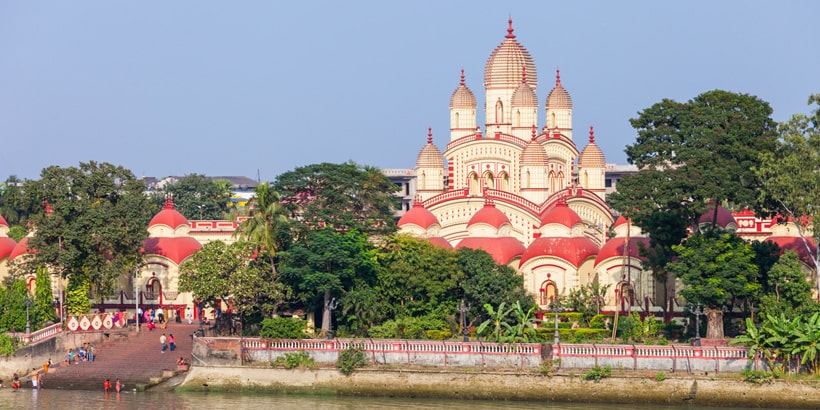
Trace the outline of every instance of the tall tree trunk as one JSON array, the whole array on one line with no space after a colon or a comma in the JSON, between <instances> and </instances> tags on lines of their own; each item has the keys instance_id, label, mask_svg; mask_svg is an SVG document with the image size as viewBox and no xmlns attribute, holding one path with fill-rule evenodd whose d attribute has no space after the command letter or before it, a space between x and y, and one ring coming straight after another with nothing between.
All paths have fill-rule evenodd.
<instances>
[{"instance_id":1,"label":"tall tree trunk","mask_svg":"<svg viewBox=\"0 0 820 410\"><path fill-rule=\"evenodd\" d=\"M322 315L321 337L327 337L328 333L330 329L331 317L331 312L329 308L331 294L330 290L325 290L323 298Z\"/></svg>"},{"instance_id":2,"label":"tall tree trunk","mask_svg":"<svg viewBox=\"0 0 820 410\"><path fill-rule=\"evenodd\" d=\"M707 328L706 339L724 339L723 318L723 311L720 309L715 309L707 308L705 314L708 319L708 324Z\"/></svg>"}]
</instances>

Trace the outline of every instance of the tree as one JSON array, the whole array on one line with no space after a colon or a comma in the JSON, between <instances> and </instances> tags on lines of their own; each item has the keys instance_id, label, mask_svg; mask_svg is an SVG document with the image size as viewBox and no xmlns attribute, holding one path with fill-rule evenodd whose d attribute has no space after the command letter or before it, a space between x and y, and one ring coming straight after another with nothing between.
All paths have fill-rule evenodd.
<instances>
[{"instance_id":1,"label":"tree","mask_svg":"<svg viewBox=\"0 0 820 410\"><path fill-rule=\"evenodd\" d=\"M500 306L501 302L510 306L517 304L527 311L536 306L532 296L523 288L523 278L510 267L496 263L488 253L482 250L476 250L468 248L461 248L455 252L459 268L464 274L461 284L464 299L471 307L468 315L474 321L479 321L486 318L483 312L478 309L485 305Z\"/></svg>"},{"instance_id":2,"label":"tree","mask_svg":"<svg viewBox=\"0 0 820 410\"><path fill-rule=\"evenodd\" d=\"M747 298L760 290L760 285L756 282L757 268L752 261L754 254L750 246L735 234L708 230L707 233L691 235L683 244L672 247L679 259L667 264L668 269L678 277L685 286L680 294L691 304L699 303L705 306L708 319L707 339L723 339L723 311L730 308L736 300Z\"/></svg>"},{"instance_id":3,"label":"tree","mask_svg":"<svg viewBox=\"0 0 820 410\"><path fill-rule=\"evenodd\" d=\"M53 321L57 319L56 311L54 307L54 297L51 286L50 274L46 268L42 267L38 267L35 279L35 300L34 313L32 323L33 329L40 329L46 322Z\"/></svg>"},{"instance_id":4,"label":"tree","mask_svg":"<svg viewBox=\"0 0 820 410\"><path fill-rule=\"evenodd\" d=\"M762 153L762 160L756 170L764 188L759 192L762 198L772 203L769 211L778 213L783 216L782 222L794 221L808 254L812 255L816 277L815 281L820 292L820 248L809 243L808 238L814 237L814 244L820 243L820 230L812 225L812 221L820 221L820 209L816 206L820 201L820 175L817 171L820 167L820 94L815 94L809 97L808 103L817 105L810 115L794 114L787 122L780 124L778 146L771 151Z\"/></svg>"},{"instance_id":5,"label":"tree","mask_svg":"<svg viewBox=\"0 0 820 410\"><path fill-rule=\"evenodd\" d=\"M205 305L215 306L219 301L233 306L234 312L242 317L257 313L267 317L273 315L289 296L289 289L274 276L267 260L256 257L256 245L249 242L236 242L229 245L221 241L214 241L206 244L189 259L180 266L179 290L185 292L192 292L194 298L203 301Z\"/></svg>"},{"instance_id":6,"label":"tree","mask_svg":"<svg viewBox=\"0 0 820 410\"><path fill-rule=\"evenodd\" d=\"M14 175L10 175L4 184L0 185L0 213L6 220L10 226L20 225L24 225L27 217L24 204L24 197L20 185L23 183Z\"/></svg>"},{"instance_id":7,"label":"tree","mask_svg":"<svg viewBox=\"0 0 820 410\"><path fill-rule=\"evenodd\" d=\"M650 271L655 282L661 285L661 295L655 295L663 300L662 308L665 314L668 307L667 303L670 293L670 275L667 269L667 264L671 262L675 256L672 246L679 245L687 235L686 225L687 221L674 210L659 210L652 213L638 214L636 223L640 226L643 232L649 236L650 242L648 248L643 242L638 242L639 255L646 259L641 261L643 268Z\"/></svg>"},{"instance_id":8,"label":"tree","mask_svg":"<svg viewBox=\"0 0 820 410\"><path fill-rule=\"evenodd\" d=\"M812 284L806 280L806 277L801 268L802 264L794 250L789 250L775 263L767 273L766 281L761 283L763 287L762 295L760 299L760 314L763 318L767 314L776 315L783 312L788 318L801 314L810 314L818 311L818 303L812 299Z\"/></svg>"},{"instance_id":9,"label":"tree","mask_svg":"<svg viewBox=\"0 0 820 410\"><path fill-rule=\"evenodd\" d=\"M22 260L19 270L34 273L39 266L49 266L53 273L69 279L69 289L80 293L90 291L100 299L119 289L119 276L130 272L141 258L141 250L147 233L145 229L155 209L144 194L144 184L135 178L132 172L122 167L106 163L90 162L67 168L52 166L41 171L41 180L27 180L23 188L29 207L28 212L36 232L29 242L29 247L37 251ZM69 312L86 313L78 310L90 306L89 293L65 300Z\"/></svg>"},{"instance_id":10,"label":"tree","mask_svg":"<svg viewBox=\"0 0 820 410\"><path fill-rule=\"evenodd\" d=\"M321 304L322 318L321 335L327 335L330 329L331 313L334 307L333 299L339 300L345 293L351 289L356 279L372 283L375 279L376 266L373 247L368 241L365 235L355 230L343 233L328 228L310 232L283 254L283 264L281 271L282 279L293 288L295 297L309 305Z\"/></svg>"},{"instance_id":11,"label":"tree","mask_svg":"<svg viewBox=\"0 0 820 410\"><path fill-rule=\"evenodd\" d=\"M26 319L26 307L24 303L26 299L30 297L25 281L21 279L12 280L6 281L6 285L2 292L2 302L0 306L0 331L9 332L21 332L25 329Z\"/></svg>"},{"instance_id":12,"label":"tree","mask_svg":"<svg viewBox=\"0 0 820 410\"><path fill-rule=\"evenodd\" d=\"M279 175L274 184L275 190L281 193L283 206L290 212L291 219L299 220L306 229L317 230L327 227L339 232L357 230L368 235L391 233L395 231L394 212L398 204L398 198L394 194L399 188L376 168L358 165L352 162L340 164L324 163L305 166Z\"/></svg>"},{"instance_id":13,"label":"tree","mask_svg":"<svg viewBox=\"0 0 820 410\"><path fill-rule=\"evenodd\" d=\"M257 245L257 252L268 258L273 275L276 276L276 263L275 258L277 250L280 248L279 231L287 228L287 220L284 209L280 204L280 196L268 183L256 185L254 198L250 199L251 209L249 217L240 224L236 233L242 240L251 242Z\"/></svg>"},{"instance_id":14,"label":"tree","mask_svg":"<svg viewBox=\"0 0 820 410\"><path fill-rule=\"evenodd\" d=\"M776 143L776 124L771 118L772 111L769 104L753 96L716 90L701 94L685 104L666 99L639 113L639 117L629 120L638 133L637 142L626 149L628 163L637 165L640 172L619 182L618 191L608 198L614 209L627 213L637 222L642 214L649 214L659 211L673 211L682 218L697 232L699 218L709 207L710 199L720 203L727 201L739 207L762 209L763 205L758 201L759 181L753 170L758 164L761 153L774 150ZM717 216L717 207L714 207L713 227Z\"/></svg>"},{"instance_id":15,"label":"tree","mask_svg":"<svg viewBox=\"0 0 820 410\"><path fill-rule=\"evenodd\" d=\"M232 194L231 190L232 186L229 181L214 179L201 174L189 174L180 178L176 182L166 185L160 193L154 196L154 202L161 208L167 195L171 195L174 201L175 208L183 215L190 219L223 219L228 211L230 200Z\"/></svg>"}]
</instances>

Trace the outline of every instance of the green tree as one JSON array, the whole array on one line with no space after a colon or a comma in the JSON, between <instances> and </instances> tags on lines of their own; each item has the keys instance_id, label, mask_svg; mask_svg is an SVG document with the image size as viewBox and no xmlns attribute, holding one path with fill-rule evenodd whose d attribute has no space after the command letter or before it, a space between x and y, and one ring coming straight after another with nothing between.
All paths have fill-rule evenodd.
<instances>
[{"instance_id":1,"label":"green tree","mask_svg":"<svg viewBox=\"0 0 820 410\"><path fill-rule=\"evenodd\" d=\"M796 114L779 126L779 143L776 149L762 153L762 161L756 169L757 175L762 182L763 188L760 192L762 198L772 203L770 210L786 217L783 221L789 220L795 223L808 253L814 258L815 282L820 292L820 248L809 243L808 239L813 237L815 245L820 243L820 230L812 226L812 221L820 220L820 209L816 206L820 201L820 175L817 171L820 167L820 94L810 95L808 103L816 105L811 115Z\"/></svg>"},{"instance_id":2,"label":"green tree","mask_svg":"<svg viewBox=\"0 0 820 410\"><path fill-rule=\"evenodd\" d=\"M198 299L211 306L215 306L218 301L227 303L231 302L235 313L243 317L256 313L262 316L272 316L289 296L289 289L274 276L267 259L257 258L255 244L248 242L236 242L229 245L221 241L214 241L206 244L180 267L179 290L185 292L192 292L194 298Z\"/></svg>"},{"instance_id":3,"label":"green tree","mask_svg":"<svg viewBox=\"0 0 820 410\"><path fill-rule=\"evenodd\" d=\"M230 199L232 194L231 190L232 186L229 181L214 179L201 174L189 174L167 185L158 193L152 197L157 207L161 207L168 195L172 196L176 210L189 219L223 219L229 210Z\"/></svg>"},{"instance_id":4,"label":"green tree","mask_svg":"<svg viewBox=\"0 0 820 410\"><path fill-rule=\"evenodd\" d=\"M594 283L581 286L571 291L564 301L572 310L581 313L586 326L589 326L591 318L601 313L601 308L602 302L610 285L602 285Z\"/></svg>"},{"instance_id":5,"label":"green tree","mask_svg":"<svg viewBox=\"0 0 820 410\"><path fill-rule=\"evenodd\" d=\"M762 295L760 299L760 313L762 317L768 314L775 315L783 312L789 318L800 314L809 314L818 311L818 303L812 299L812 285L807 279L801 268L802 264L794 250L788 250L767 272L766 281L762 282L763 288Z\"/></svg>"},{"instance_id":6,"label":"green tree","mask_svg":"<svg viewBox=\"0 0 820 410\"><path fill-rule=\"evenodd\" d=\"M717 90L702 93L685 104L666 99L639 113L639 117L629 120L638 133L636 143L626 147L627 161L638 166L640 172L619 182L617 193L607 198L616 210L628 213L637 222L643 214L661 211L673 211L697 232L699 217L708 210L710 200L727 201L737 206L758 209L762 208L758 199L759 181L752 170L758 165L760 153L774 150L776 143L776 124L771 118L772 111L769 104L753 96ZM713 226L718 212L715 206Z\"/></svg>"},{"instance_id":7,"label":"green tree","mask_svg":"<svg viewBox=\"0 0 820 410\"><path fill-rule=\"evenodd\" d=\"M330 229L309 231L307 235L282 254L284 262L280 270L283 280L293 288L295 297L304 303L315 306L321 303L322 319L321 335L327 335L330 329L331 313L334 299L338 300L351 289L356 279L370 282L374 281L376 272L375 251L365 235L355 230L343 233Z\"/></svg>"},{"instance_id":8,"label":"green tree","mask_svg":"<svg viewBox=\"0 0 820 410\"><path fill-rule=\"evenodd\" d=\"M99 299L119 289L119 277L131 271L140 259L143 241L147 235L146 227L155 209L145 195L143 183L135 178L132 172L122 167L106 163L90 162L67 168L52 166L42 170L40 180L27 180L23 190L30 206L29 216L36 230L28 245L37 252L22 260L18 270L34 273L39 266L49 266L54 273L77 283L68 287L76 291L89 290ZM67 310L78 313L79 308L90 305L89 294L66 300ZM71 303L80 303L75 308Z\"/></svg>"},{"instance_id":9,"label":"green tree","mask_svg":"<svg viewBox=\"0 0 820 410\"><path fill-rule=\"evenodd\" d=\"M24 196L20 187L23 182L14 175L10 175L7 179L4 184L0 185L0 215L2 215L10 226L20 225L24 225L27 217Z\"/></svg>"},{"instance_id":10,"label":"green tree","mask_svg":"<svg viewBox=\"0 0 820 410\"><path fill-rule=\"evenodd\" d=\"M281 194L283 204L290 213L291 218L301 221L304 227L313 230L328 228L341 232L357 230L368 235L393 233L396 229L394 212L398 204L398 198L394 194L399 188L376 168L348 162L341 164L324 163L305 166L279 175L274 184L275 190Z\"/></svg>"},{"instance_id":11,"label":"green tree","mask_svg":"<svg viewBox=\"0 0 820 410\"><path fill-rule=\"evenodd\" d=\"M280 195L267 183L261 183L256 186L255 195L250 201L250 216L241 223L235 234L243 240L256 244L258 253L265 256L269 260L273 276L276 276L276 253L281 244L280 231L286 229L288 225L284 209L280 204Z\"/></svg>"},{"instance_id":12,"label":"green tree","mask_svg":"<svg viewBox=\"0 0 820 410\"><path fill-rule=\"evenodd\" d=\"M650 237L650 242L648 248L643 242L638 242L639 255L645 259L641 261L643 268L650 271L653 279L659 285L660 291L654 297L663 301L662 308L665 314L668 307L667 302L673 292L667 265L674 259L675 253L671 248L679 244L687 235L687 221L674 210L658 210L658 212L637 214L636 224L641 227L642 232Z\"/></svg>"},{"instance_id":13,"label":"green tree","mask_svg":"<svg viewBox=\"0 0 820 410\"><path fill-rule=\"evenodd\" d=\"M30 296L24 280L21 279L6 281L6 285L3 291L2 305L0 305L2 312L0 315L0 330L5 332L12 331L20 332L24 331L26 323L26 309L25 302Z\"/></svg>"},{"instance_id":14,"label":"green tree","mask_svg":"<svg viewBox=\"0 0 820 410\"><path fill-rule=\"evenodd\" d=\"M680 294L691 303L699 303L705 306L708 322L706 337L710 339L722 339L724 335L723 330L723 309L730 309L734 302L750 297L760 290L761 286L756 281L758 268L753 264L754 253L749 245L734 233L722 233L718 231L709 231L703 234L692 235L682 245L674 246L673 250L677 253L678 259L668 264L668 269L678 277L685 286Z\"/></svg>"},{"instance_id":15,"label":"green tree","mask_svg":"<svg viewBox=\"0 0 820 410\"><path fill-rule=\"evenodd\" d=\"M461 248L455 252L457 259L458 267L464 274L461 284L464 299L471 307L467 314L469 322L479 322L489 318L480 309L485 305L500 306L503 302L510 306L517 303L526 311L536 306L532 296L523 288L523 277L519 275L510 267L496 263L488 253L482 250L475 250L468 248ZM454 292L453 303L459 303L458 294Z\"/></svg>"},{"instance_id":16,"label":"green tree","mask_svg":"<svg viewBox=\"0 0 820 410\"><path fill-rule=\"evenodd\" d=\"M35 279L35 302L34 313L32 323L35 329L41 328L47 322L57 320L56 310L54 306L54 297L51 286L50 272L42 266L38 267Z\"/></svg>"}]
</instances>

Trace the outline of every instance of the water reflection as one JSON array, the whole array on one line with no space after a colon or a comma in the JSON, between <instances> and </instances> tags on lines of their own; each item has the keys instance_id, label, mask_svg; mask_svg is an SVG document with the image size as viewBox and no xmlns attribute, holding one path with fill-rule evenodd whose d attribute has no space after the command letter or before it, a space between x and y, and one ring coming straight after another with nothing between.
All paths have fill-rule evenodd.
<instances>
[{"instance_id":1,"label":"water reflection","mask_svg":"<svg viewBox=\"0 0 820 410\"><path fill-rule=\"evenodd\" d=\"M248 395L205 393L194 393L124 392L120 394L112 393L106 394L100 391L38 390L21 390L17 392L5 388L0 391L0 409L89 409L167 409L180 410L229 409L234 410L275 408L279 410L305 409L334 410L409 409L465 409L474 410L507 409L601 410L651 409L655 410L706 409L701 407L687 406L650 406L599 404L582 404L494 401L471 401L393 398L376 398L313 396Z\"/></svg>"}]
</instances>

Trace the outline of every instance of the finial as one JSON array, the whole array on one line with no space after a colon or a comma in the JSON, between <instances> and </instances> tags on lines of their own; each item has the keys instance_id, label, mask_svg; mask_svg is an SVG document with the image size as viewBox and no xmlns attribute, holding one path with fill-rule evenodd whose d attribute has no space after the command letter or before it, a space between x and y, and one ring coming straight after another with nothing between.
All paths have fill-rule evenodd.
<instances>
[{"instance_id":1,"label":"finial","mask_svg":"<svg viewBox=\"0 0 820 410\"><path fill-rule=\"evenodd\" d=\"M590 144L594 144L595 140L593 127L591 124L590 127L589 138Z\"/></svg>"},{"instance_id":2,"label":"finial","mask_svg":"<svg viewBox=\"0 0 820 410\"><path fill-rule=\"evenodd\" d=\"M561 85L560 74L560 69L556 69L556 82L555 86L558 87L562 86Z\"/></svg>"},{"instance_id":3,"label":"finial","mask_svg":"<svg viewBox=\"0 0 820 410\"><path fill-rule=\"evenodd\" d=\"M166 196L166 198L165 203L163 209L174 209L173 200L172 201L172 197L170 194Z\"/></svg>"},{"instance_id":4,"label":"finial","mask_svg":"<svg viewBox=\"0 0 820 410\"><path fill-rule=\"evenodd\" d=\"M506 38L513 39L517 37L513 34L513 29L511 15L508 21L508 26Z\"/></svg>"},{"instance_id":5,"label":"finial","mask_svg":"<svg viewBox=\"0 0 820 410\"><path fill-rule=\"evenodd\" d=\"M463 86L465 86L465 77L464 70L462 67L461 72L460 85Z\"/></svg>"},{"instance_id":6,"label":"finial","mask_svg":"<svg viewBox=\"0 0 820 410\"><path fill-rule=\"evenodd\" d=\"M427 143L430 144L432 144L432 134L431 127L428 127Z\"/></svg>"},{"instance_id":7,"label":"finial","mask_svg":"<svg viewBox=\"0 0 820 410\"><path fill-rule=\"evenodd\" d=\"M532 126L532 133L531 131L532 137L532 141L536 141L536 126L534 123Z\"/></svg>"}]
</instances>

